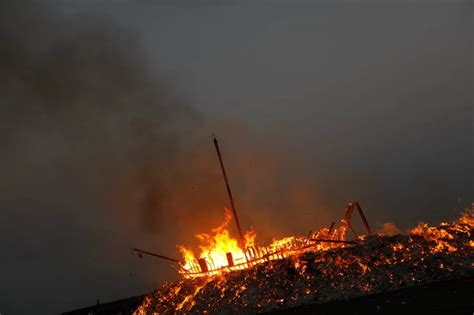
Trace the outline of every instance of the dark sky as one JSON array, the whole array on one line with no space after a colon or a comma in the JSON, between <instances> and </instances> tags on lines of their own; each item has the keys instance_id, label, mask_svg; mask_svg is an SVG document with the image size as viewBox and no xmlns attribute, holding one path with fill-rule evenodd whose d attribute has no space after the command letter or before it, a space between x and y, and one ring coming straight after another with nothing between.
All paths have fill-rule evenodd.
<instances>
[{"instance_id":1,"label":"dark sky","mask_svg":"<svg viewBox=\"0 0 474 315\"><path fill-rule=\"evenodd\" d=\"M0 314L50 314L147 292L166 280L176 279L175 271L165 263L151 259L139 260L129 254L129 247L141 247L177 257L176 244L195 244L193 233L207 231L221 222L227 201L210 135L214 132L218 135L244 228L253 227L262 241L296 232L302 234L339 219L348 200L359 200L374 227L389 220L404 230L422 220L432 223L453 219L474 200L473 59L473 6L471 1L411 1L382 3L351 1L321 2L234 2L224 5L211 1L198 5L180 1L136 4L124 1L38 2L18 4L6 1L0 5L0 211L0 237L2 248L0 263Z\"/></svg>"}]
</instances>

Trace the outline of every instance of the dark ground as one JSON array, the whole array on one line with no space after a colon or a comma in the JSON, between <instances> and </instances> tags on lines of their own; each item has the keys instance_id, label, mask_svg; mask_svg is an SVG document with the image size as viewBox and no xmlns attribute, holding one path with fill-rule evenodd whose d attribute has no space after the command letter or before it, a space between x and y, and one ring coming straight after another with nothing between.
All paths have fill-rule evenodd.
<instances>
[{"instance_id":1,"label":"dark ground","mask_svg":"<svg viewBox=\"0 0 474 315\"><path fill-rule=\"evenodd\" d=\"M64 315L80 315L84 314L87 315L106 314L123 315L128 314L132 314L135 309L140 305L141 305L145 295L141 295L143 296L138 296L106 303L83 308L67 312L61 313Z\"/></svg>"},{"instance_id":2,"label":"dark ground","mask_svg":"<svg viewBox=\"0 0 474 315\"><path fill-rule=\"evenodd\" d=\"M389 314L404 314L408 313L429 314L474 314L474 300L473 296L474 288L474 278L465 278L461 279L430 283L430 284L356 298L345 301L337 301L321 304L314 304L286 310L281 310L267 314ZM69 314L131 314L136 307L141 304L144 296L139 296L98 305L63 313L64 315Z\"/></svg>"}]
</instances>

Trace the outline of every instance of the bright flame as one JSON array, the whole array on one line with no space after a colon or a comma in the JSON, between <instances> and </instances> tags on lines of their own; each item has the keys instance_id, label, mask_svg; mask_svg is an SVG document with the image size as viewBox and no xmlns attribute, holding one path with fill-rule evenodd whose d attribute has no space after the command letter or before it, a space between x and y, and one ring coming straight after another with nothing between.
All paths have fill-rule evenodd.
<instances>
[{"instance_id":1,"label":"bright flame","mask_svg":"<svg viewBox=\"0 0 474 315\"><path fill-rule=\"evenodd\" d=\"M246 262L246 260L244 252L236 239L232 238L228 229L227 229L232 216L231 212L225 207L225 218L223 223L218 227L212 230L213 234L201 233L195 235L203 244L199 246L200 250L199 258L205 260L205 262L208 266L208 270L214 270L229 266L228 252L232 254L232 259L234 264L238 264ZM181 268L190 271L196 271L196 262L198 261L192 250L183 246L178 246L179 249L183 256L184 263ZM256 234L252 230L245 233L245 248L254 246Z\"/></svg>"},{"instance_id":2,"label":"bright flame","mask_svg":"<svg viewBox=\"0 0 474 315\"><path fill-rule=\"evenodd\" d=\"M271 244L264 246L256 245L256 233L251 229L244 234L244 244L239 244L238 240L232 237L228 229L232 216L231 212L226 207L224 222L213 230L211 234L203 233L195 234L201 243L200 247L200 253L197 257L192 250L184 246L178 246L183 257L180 272L186 277L210 276L234 270L245 269L264 262L300 254L307 251L317 251L346 246L346 234L350 225L344 217L339 227L323 228L314 233L310 233L307 237L293 236L273 240ZM430 251L434 253L441 252L456 252L457 248L450 243L454 237L451 233L452 229L465 232L474 225L473 210L467 210L454 225L442 224L438 228L429 226L425 223L421 223L410 231L411 237L422 237L431 243ZM404 251L403 244L397 244L393 246L393 252ZM359 236L358 241L364 240L364 236ZM364 272L365 267L361 267Z\"/></svg>"},{"instance_id":3,"label":"bright flame","mask_svg":"<svg viewBox=\"0 0 474 315\"><path fill-rule=\"evenodd\" d=\"M457 248L449 243L449 241L454 239L454 237L450 232L450 230L453 230L464 233L469 233L469 231L474 225L474 209L472 208L466 210L466 212L461 213L460 218L455 222L451 225L447 223L441 223L438 228L429 226L425 223L421 223L411 230L410 229L410 234L413 235L420 236L433 243L431 250L434 253L446 251L449 252L453 252L457 251Z\"/></svg>"},{"instance_id":4,"label":"bright flame","mask_svg":"<svg viewBox=\"0 0 474 315\"><path fill-rule=\"evenodd\" d=\"M345 234L349 227L349 220L342 220L341 226L322 229L305 237L291 237L275 240L268 246L255 246L256 234L252 231L245 233L245 251L239 247L238 241L232 237L227 229L231 219L231 213L226 209L224 222L209 234L197 234L202 243L200 256L195 256L191 249L180 246L184 262L180 271L185 278L175 283L163 285L160 293L153 293L153 298L147 297L134 315L150 314L156 310L163 310L163 313L189 313L204 313L208 310L214 310L226 305L232 305L236 308L249 306L245 303L250 295L260 294L260 298L268 305L281 305L283 300L278 294L280 283L274 276L288 277L284 283L290 284L291 288L306 298L319 298L315 285L320 277L325 279L317 285L322 287L329 285L337 291L345 288L353 292L359 290L368 293L387 287L400 287L409 284L420 284L417 272L421 272L422 278L434 275L438 278L437 268L445 274L466 270L474 265L469 259L473 248L474 206L451 224L443 223L437 227L431 227L423 223L412 229L408 235L387 236L377 235L358 237L353 248L341 251L322 252L331 248L346 246ZM290 256L286 263L281 265L283 269L278 271L279 264L270 263L258 269L263 274L256 279L256 274L249 273L250 277L225 277L223 273L234 270L249 268L257 264ZM202 270L202 265L197 258L205 261L206 270ZM288 263L293 264L297 279L294 274ZM261 310L262 304L257 304L255 310ZM229 252L234 261L229 261ZM309 255L299 255L311 251ZM297 295L288 295L292 299Z\"/></svg>"},{"instance_id":5,"label":"bright flame","mask_svg":"<svg viewBox=\"0 0 474 315\"><path fill-rule=\"evenodd\" d=\"M337 243L329 243L314 241L314 239L337 240L345 240L345 233L348 227L342 226L331 231L327 228L322 229L305 237L297 237L293 236L280 239L274 239L272 243L266 246L256 246L256 233L252 230L244 232L244 246L240 245L238 240L232 237L228 229L229 224L232 218L231 212L225 207L225 217L223 222L219 227L212 229L212 234L202 233L194 235L201 243L199 256L195 255L191 248L183 246L177 246L182 255L181 273L186 277L193 277L217 274L221 272L244 269L257 264L270 260L279 259L306 251L310 246L312 250L324 250L335 247L341 247L345 244Z\"/></svg>"}]
</instances>

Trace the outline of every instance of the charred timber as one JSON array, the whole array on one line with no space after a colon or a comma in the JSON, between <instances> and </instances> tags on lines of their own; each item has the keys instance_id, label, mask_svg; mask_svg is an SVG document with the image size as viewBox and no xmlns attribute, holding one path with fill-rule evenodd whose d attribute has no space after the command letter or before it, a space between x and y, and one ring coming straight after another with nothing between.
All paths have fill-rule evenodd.
<instances>
[{"instance_id":1,"label":"charred timber","mask_svg":"<svg viewBox=\"0 0 474 315\"><path fill-rule=\"evenodd\" d=\"M220 165L222 171L230 201L233 214L237 227L240 239L242 249L243 248L245 247L245 242L243 234L241 228L240 223L238 218L234 201L230 186L228 179L223 162L217 139L214 135L214 139L213 139L216 151L219 159Z\"/></svg>"},{"instance_id":2,"label":"charred timber","mask_svg":"<svg viewBox=\"0 0 474 315\"><path fill-rule=\"evenodd\" d=\"M182 263L182 261L162 255L154 253L136 248L131 248L131 250L137 252L139 255L144 254L158 258L170 261L177 263Z\"/></svg>"}]
</instances>

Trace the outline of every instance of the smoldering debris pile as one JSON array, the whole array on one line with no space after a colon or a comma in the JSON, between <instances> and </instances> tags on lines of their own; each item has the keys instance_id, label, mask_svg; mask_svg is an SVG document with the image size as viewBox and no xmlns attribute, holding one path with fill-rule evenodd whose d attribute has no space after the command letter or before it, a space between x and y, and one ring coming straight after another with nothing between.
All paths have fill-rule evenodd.
<instances>
[{"instance_id":1,"label":"smoldering debris pile","mask_svg":"<svg viewBox=\"0 0 474 315\"><path fill-rule=\"evenodd\" d=\"M238 313L258 313L296 307L303 305L346 299L444 280L455 279L474 276L474 245L473 232L474 228L473 211L463 215L456 223L430 227L425 224L420 224L407 235L385 236L376 235L362 238L354 244L324 251L313 251L279 260L269 261L245 270L222 274L211 277L185 279L172 283L167 283L147 296L143 304L136 310L135 314L172 313L210 313L215 314Z\"/></svg>"}]
</instances>

